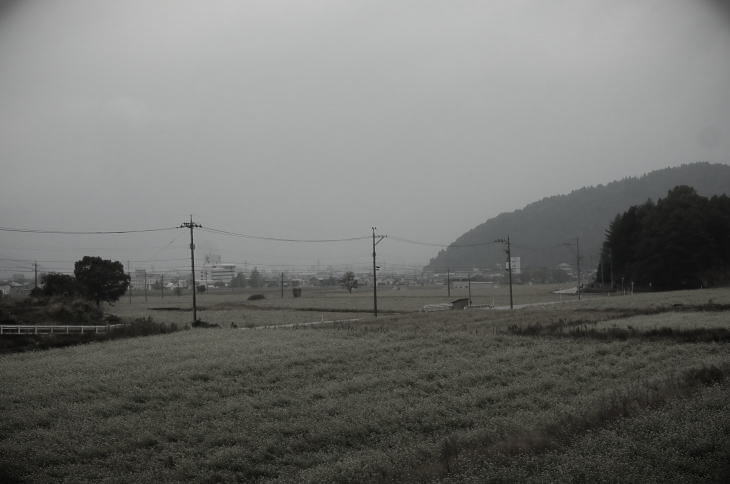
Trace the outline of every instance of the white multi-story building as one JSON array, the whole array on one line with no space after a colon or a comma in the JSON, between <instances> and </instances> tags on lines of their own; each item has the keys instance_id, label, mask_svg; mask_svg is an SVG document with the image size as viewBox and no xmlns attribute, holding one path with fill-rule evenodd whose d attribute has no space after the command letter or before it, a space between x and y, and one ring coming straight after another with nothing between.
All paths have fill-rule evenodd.
<instances>
[{"instance_id":1,"label":"white multi-story building","mask_svg":"<svg viewBox=\"0 0 730 484\"><path fill-rule=\"evenodd\" d=\"M209 285L215 285L216 282L222 282L228 286L237 273L235 273L236 265L234 264L216 263L211 265L207 265L202 268L200 278L203 283Z\"/></svg>"}]
</instances>

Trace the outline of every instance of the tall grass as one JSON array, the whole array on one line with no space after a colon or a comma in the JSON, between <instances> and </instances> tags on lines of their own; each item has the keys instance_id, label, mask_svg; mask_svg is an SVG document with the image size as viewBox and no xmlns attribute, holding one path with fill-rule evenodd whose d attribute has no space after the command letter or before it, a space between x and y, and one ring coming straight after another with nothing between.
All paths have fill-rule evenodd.
<instances>
[{"instance_id":1,"label":"tall grass","mask_svg":"<svg viewBox=\"0 0 730 484\"><path fill-rule=\"evenodd\" d=\"M417 469L437 463L435 477L443 470L440 462L455 462L449 453L463 442L487 434L504 441L529 429L538 429L561 415L577 415L612 391L620 392L634 382L671 376L676 369L727 364L728 356L718 344L669 345L659 342L601 342L527 338L492 333L490 323L429 320L420 325L410 317L401 322L323 329L285 329L265 331L199 330L0 357L0 384L6 390L0 398L6 416L0 423L0 458L16 478L35 481L112 478L128 481L278 480L304 482L407 480L421 475Z\"/></svg>"},{"instance_id":2,"label":"tall grass","mask_svg":"<svg viewBox=\"0 0 730 484\"><path fill-rule=\"evenodd\" d=\"M438 479L442 482L466 484L486 482L712 482L726 482L730 471L727 458L730 447L730 415L727 411L727 402L730 397L730 386L726 382L696 388L692 394L666 400L661 404L638 409L628 417L606 421L604 425L579 434L557 447L547 449L543 452L525 452L516 457L503 454L463 453L452 466L456 470Z\"/></svg>"}]
</instances>

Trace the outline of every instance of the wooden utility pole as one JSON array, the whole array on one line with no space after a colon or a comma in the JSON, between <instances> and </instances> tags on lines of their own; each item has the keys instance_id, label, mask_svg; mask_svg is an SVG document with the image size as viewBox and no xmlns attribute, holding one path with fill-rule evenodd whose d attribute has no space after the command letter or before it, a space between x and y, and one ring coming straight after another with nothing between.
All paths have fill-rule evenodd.
<instances>
[{"instance_id":1,"label":"wooden utility pole","mask_svg":"<svg viewBox=\"0 0 730 484\"><path fill-rule=\"evenodd\" d=\"M508 265L509 283L510 305L510 309L512 310L514 309L513 300L512 271L511 260L511 248L509 234L507 237L507 255Z\"/></svg>"},{"instance_id":2,"label":"wooden utility pole","mask_svg":"<svg viewBox=\"0 0 730 484\"><path fill-rule=\"evenodd\" d=\"M511 255L511 250L510 239L509 234L506 239L498 239L494 242L506 243L507 264L507 268L509 284L510 306L511 311L514 309L513 300L512 276Z\"/></svg>"},{"instance_id":3,"label":"wooden utility pole","mask_svg":"<svg viewBox=\"0 0 730 484\"><path fill-rule=\"evenodd\" d=\"M194 241L194 237L193 233L195 228L202 228L202 225L197 224L193 222L192 215L190 215L190 222L185 222L177 228L189 228L190 232L190 240L191 262L192 283L193 307L193 323L197 322L197 312L196 289L195 273L194 254L195 246Z\"/></svg>"},{"instance_id":4,"label":"wooden utility pole","mask_svg":"<svg viewBox=\"0 0 730 484\"><path fill-rule=\"evenodd\" d=\"M161 278L160 282L161 288L161 299L164 298L164 273L161 273Z\"/></svg>"},{"instance_id":5,"label":"wooden utility pole","mask_svg":"<svg viewBox=\"0 0 730 484\"><path fill-rule=\"evenodd\" d=\"M472 305L471 288L471 276L469 273L468 278L468 305L470 306Z\"/></svg>"},{"instance_id":6,"label":"wooden utility pole","mask_svg":"<svg viewBox=\"0 0 730 484\"><path fill-rule=\"evenodd\" d=\"M451 293L450 288L451 290L450 281L450 268L447 268L447 295L450 299L451 295Z\"/></svg>"},{"instance_id":7,"label":"wooden utility pole","mask_svg":"<svg viewBox=\"0 0 730 484\"><path fill-rule=\"evenodd\" d=\"M37 289L38 287L38 265L36 260L34 263L34 288Z\"/></svg>"},{"instance_id":8,"label":"wooden utility pole","mask_svg":"<svg viewBox=\"0 0 730 484\"><path fill-rule=\"evenodd\" d=\"M577 260L576 258L577 266L577 290L578 300L581 300L581 278L580 261L581 259L580 254L579 237L576 237L576 254Z\"/></svg>"},{"instance_id":9,"label":"wooden utility pole","mask_svg":"<svg viewBox=\"0 0 730 484\"><path fill-rule=\"evenodd\" d=\"M378 240L376 242L376 227L372 227L372 247L373 269L373 309L374 315L377 319L378 312L377 301L377 273L378 267L376 264L376 245L382 241L386 237L382 235L377 236Z\"/></svg>"},{"instance_id":10,"label":"wooden utility pole","mask_svg":"<svg viewBox=\"0 0 730 484\"><path fill-rule=\"evenodd\" d=\"M284 296L284 274L282 271L281 276L281 297L283 300Z\"/></svg>"}]
</instances>

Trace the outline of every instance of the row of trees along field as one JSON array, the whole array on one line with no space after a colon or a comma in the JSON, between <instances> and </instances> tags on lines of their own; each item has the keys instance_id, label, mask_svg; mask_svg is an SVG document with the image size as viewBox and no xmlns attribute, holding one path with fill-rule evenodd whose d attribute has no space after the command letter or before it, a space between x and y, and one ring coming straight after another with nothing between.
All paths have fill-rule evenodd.
<instances>
[{"instance_id":1,"label":"row of trees along field","mask_svg":"<svg viewBox=\"0 0 730 484\"><path fill-rule=\"evenodd\" d=\"M230 282L230 287L238 288L251 287L249 288L276 287L281 283L279 277L270 278L272 277L265 278L259 271L255 267L247 278L244 272L239 272L234 276ZM347 271L339 280L332 276L321 280L315 277L311 278L309 282L314 285L326 287L340 285L346 289L351 293L353 289L358 288L358 280L353 272ZM220 285L224 285L221 281Z\"/></svg>"},{"instance_id":2,"label":"row of trees along field","mask_svg":"<svg viewBox=\"0 0 730 484\"><path fill-rule=\"evenodd\" d=\"M74 276L57 273L50 273L43 276L41 287L34 290L33 295L50 297L54 296L71 297L80 296L96 302L97 308L102 301L111 302L118 300L126 291L130 282L130 276L125 274L122 262L107 260L97 257L85 256L74 264Z\"/></svg>"},{"instance_id":3,"label":"row of trees along field","mask_svg":"<svg viewBox=\"0 0 730 484\"><path fill-rule=\"evenodd\" d=\"M730 282L730 198L726 195L707 197L700 196L692 187L681 185L669 191L666 198L660 199L655 203L650 200L641 205L632 206L625 212L616 216L607 230L597 274L597 283L611 282L615 285L622 281L634 284L641 288L665 290L704 287Z\"/></svg>"},{"instance_id":4,"label":"row of trees along field","mask_svg":"<svg viewBox=\"0 0 730 484\"><path fill-rule=\"evenodd\" d=\"M248 278L246 276L244 272L238 272L234 278L230 282L230 287L240 288L247 287L256 288L265 287L265 281L263 276L255 266Z\"/></svg>"}]
</instances>

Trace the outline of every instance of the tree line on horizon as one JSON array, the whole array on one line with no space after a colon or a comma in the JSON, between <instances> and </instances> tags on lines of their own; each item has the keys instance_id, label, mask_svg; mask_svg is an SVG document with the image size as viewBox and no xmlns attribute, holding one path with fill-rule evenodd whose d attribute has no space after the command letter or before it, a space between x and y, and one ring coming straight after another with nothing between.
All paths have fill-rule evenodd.
<instances>
[{"instance_id":1,"label":"tree line on horizon","mask_svg":"<svg viewBox=\"0 0 730 484\"><path fill-rule=\"evenodd\" d=\"M109 302L117 301L128 289L130 282L130 276L124 272L124 268L122 262L103 259L99 257L85 256L75 263L73 275L50 272L42 276L41 286L33 290L30 295L37 297L53 297L58 296L68 298L80 296L95 302L98 307L102 301Z\"/></svg>"},{"instance_id":2,"label":"tree line on horizon","mask_svg":"<svg viewBox=\"0 0 730 484\"><path fill-rule=\"evenodd\" d=\"M665 290L684 289L716 286L730 282L730 198L726 195L713 196L709 198L699 195L694 188L684 185L679 185L669 191L665 198L632 206L626 211L617 215L608 227L602 249L596 277L596 284L615 287L632 284L641 289Z\"/></svg>"},{"instance_id":3,"label":"tree line on horizon","mask_svg":"<svg viewBox=\"0 0 730 484\"><path fill-rule=\"evenodd\" d=\"M606 228L616 216L634 205L640 205L650 198L655 201L666 196L669 190L680 185L692 186L702 196L726 195L730 186L730 165L704 162L689 164L653 171L638 177L628 177L605 184L580 188L565 194L547 197L510 212L501 213L466 231L429 261L423 270L444 273L450 268L470 268L475 267L496 269L504 266L505 258L503 246L491 242L511 236L512 255L522 259L522 271L540 268L555 269L561 263L573 264L575 260L575 247L564 243L579 236L581 251L587 266L597 267Z\"/></svg>"}]
</instances>

